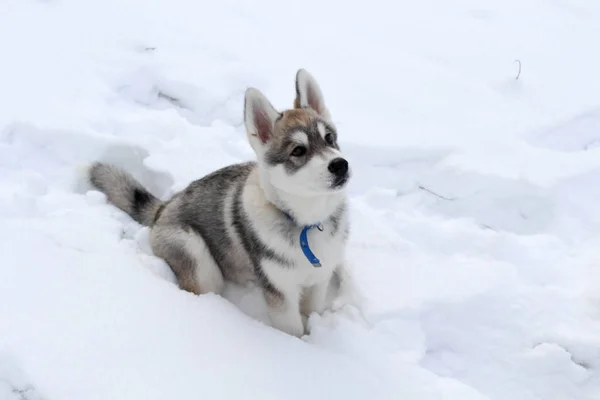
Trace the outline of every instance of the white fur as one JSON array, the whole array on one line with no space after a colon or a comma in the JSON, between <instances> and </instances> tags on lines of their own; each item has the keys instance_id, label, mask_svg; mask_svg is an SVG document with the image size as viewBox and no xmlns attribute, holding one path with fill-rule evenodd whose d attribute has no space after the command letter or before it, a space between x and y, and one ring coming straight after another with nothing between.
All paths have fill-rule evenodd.
<instances>
[{"instance_id":1,"label":"white fur","mask_svg":"<svg viewBox=\"0 0 600 400\"><path fill-rule=\"evenodd\" d=\"M334 227L329 218L346 200L345 190L331 190L331 175L327 167L333 159L340 156L340 152L332 149L323 155L314 157L308 164L291 176L280 167L268 167L263 160L273 133L274 123L279 114L259 90L251 88L246 91L244 119L249 142L257 155L258 165L246 181L242 194L242 206L259 240L290 261L293 265L280 265L277 261L266 259L261 262L261 268L271 284L282 294L281 302L272 301L269 307L269 314L274 327L297 337L306 333L305 322L311 312L321 313L331 305L333 300L328 294L333 273L337 269L342 279L342 293L352 286L346 282L348 275L344 270L344 258L345 232L348 226L347 213L338 221L336 234L332 234ZM225 278L200 235L177 228L164 227L151 230L152 243L179 243L196 262L195 274L203 292L222 292ZM305 70L300 70L297 75L298 95L303 106L314 108L324 119L329 117L320 89L312 77ZM241 273L251 262L232 227L233 217L231 211L234 198L233 187L225 199L224 216L229 238L234 241L232 254L233 264L243 266L237 273ZM321 267L314 267L306 258L301 249L299 236L304 225L319 223L323 223L323 231L316 229L309 230L307 238L314 254L320 259ZM281 223L290 224L282 215L282 210L290 212L298 225L291 239L281 234ZM294 132L294 139L300 144L309 145L305 132ZM319 125L319 132L324 136L326 127ZM243 280L241 276L236 276L237 280Z\"/></svg>"},{"instance_id":2,"label":"white fur","mask_svg":"<svg viewBox=\"0 0 600 400\"><path fill-rule=\"evenodd\" d=\"M337 233L332 235L333 225L326 221L346 199L345 189L331 190L332 176L328 168L331 161L341 155L338 150L332 149L321 155L314 157L298 171L290 175L281 164L274 167L263 162L278 113L262 93L254 88L246 91L245 110L245 122L250 143L258 158L258 169L253 172L247 181L242 194L244 208L259 239L275 251L293 262L293 267L283 266L273 260L264 260L261 266L269 281L283 294L284 304L272 305L269 310L274 327L298 337L305 332L303 320L312 312L322 313L329 305L327 293L334 270L339 269L342 280L341 288L347 298L350 284L343 281L348 279L348 275L344 270L344 232L348 226L347 212L338 223ZM301 107L310 107L321 117L330 120L330 115L324 101L320 87L308 72L302 69L296 75L297 96ZM314 267L306 258L301 249L299 237L303 225L323 223L323 231L310 229L307 236L312 251L320 260L322 267ZM293 242L278 233L277 225L282 223L282 210L289 212L298 225ZM295 131L293 138L302 144L308 144L308 139L304 133ZM319 134L325 137L326 133L325 125L318 123Z\"/></svg>"},{"instance_id":3,"label":"white fur","mask_svg":"<svg viewBox=\"0 0 600 400\"><path fill-rule=\"evenodd\" d=\"M318 131L323 138L325 137L327 133L325 127L325 126L322 122L318 122L317 125L317 127Z\"/></svg>"},{"instance_id":4,"label":"white fur","mask_svg":"<svg viewBox=\"0 0 600 400\"><path fill-rule=\"evenodd\" d=\"M197 264L195 271L198 282L202 282L202 288L205 292L220 293L222 292L224 285L224 281L222 273L211 254L204 240L198 234L190 232L180 231L180 234L185 244L185 248L191 256L202 264Z\"/></svg>"},{"instance_id":5,"label":"white fur","mask_svg":"<svg viewBox=\"0 0 600 400\"><path fill-rule=\"evenodd\" d=\"M268 168L263 166L259 166L261 179L260 184L264 192L265 197L272 203L292 214L297 223L307 225L318 223L323 221L329 217L340 205L345 198L345 191L333 191L321 186L326 181L323 173L319 173L316 178L309 173L295 174L299 176L292 180L279 168ZM320 183L318 190L313 191L304 189Z\"/></svg>"},{"instance_id":6,"label":"white fur","mask_svg":"<svg viewBox=\"0 0 600 400\"><path fill-rule=\"evenodd\" d=\"M309 143L309 141L306 133L300 130L296 131L291 134L291 138L301 145L306 145L306 147Z\"/></svg>"},{"instance_id":7,"label":"white fur","mask_svg":"<svg viewBox=\"0 0 600 400\"><path fill-rule=\"evenodd\" d=\"M331 187L333 177L327 168L332 160L342 156L338 150L331 148L323 155L315 156L303 167L292 175L288 174L282 165L270 166L259 163L259 167L262 187L268 200L282 208L294 214L295 219L301 224L312 224L321 222L332 214L346 198L345 188L333 189Z\"/></svg>"},{"instance_id":8,"label":"white fur","mask_svg":"<svg viewBox=\"0 0 600 400\"><path fill-rule=\"evenodd\" d=\"M194 272L196 276L196 280L200 283L203 293L211 292L214 293L222 293L224 285L224 279L221 271L211 254L203 238L199 235L191 231L184 230L179 227L158 227L151 229L150 238L154 253L156 254L161 252L155 246L161 243L168 243L180 246L187 252L187 255L195 260L195 264Z\"/></svg>"},{"instance_id":9,"label":"white fur","mask_svg":"<svg viewBox=\"0 0 600 400\"><path fill-rule=\"evenodd\" d=\"M291 176L286 172L283 164L268 168L269 179L272 185L281 190L299 196L327 196L333 192L331 185L333 177L328 168L331 161L341 156L340 152L330 147L326 153L312 157L309 162Z\"/></svg>"},{"instance_id":10,"label":"white fur","mask_svg":"<svg viewBox=\"0 0 600 400\"><path fill-rule=\"evenodd\" d=\"M328 169L330 162L341 155L339 151L332 148L323 155L314 157L301 169L292 175L288 174L282 165L271 167L262 162L269 146L268 139L266 143L261 138L269 135L265 132L261 133L256 118L257 114L270 118L269 122L272 128L279 114L264 95L257 89L251 88L246 91L245 108L245 123L249 141L259 161L260 183L267 199L275 205L292 213L298 223L307 224L319 223L331 215L345 198L344 189L332 190L331 185L333 177ZM329 119L329 112L326 108L320 88L312 76L304 70L300 70L297 75L297 86L302 104L316 107L316 111ZM293 137L300 142L308 140L303 132L295 132ZM323 136L325 128L321 126Z\"/></svg>"},{"instance_id":11,"label":"white fur","mask_svg":"<svg viewBox=\"0 0 600 400\"><path fill-rule=\"evenodd\" d=\"M284 295L286 302L284 309L271 309L270 313L274 327L295 335L304 330L300 310L307 314L314 312L320 313L330 306L327 302L327 290L333 273L336 268L343 268L344 260L344 246L343 233L348 223L347 219L339 220L338 234L331 236L333 225L325 223L321 232L317 229L309 229L307 237L312 251L321 261L321 267L315 267L307 260L300 247L299 236L302 227L298 227L293 245L289 243L288 239L281 236L274 227L281 222L281 212L274 207L265 195L260 175L255 172L248 180L243 193L243 202L245 210L259 238L279 254L284 255L293 261L294 267L286 267L272 261L266 260L261 265L270 282ZM294 205L294 213L323 212L315 204L314 200L325 200L324 205L334 205L332 212L339 206L339 201L344 198L339 194L337 199L326 196L311 197L312 202L302 204L304 198L290 196L286 199ZM300 301L303 294L302 308Z\"/></svg>"}]
</instances>

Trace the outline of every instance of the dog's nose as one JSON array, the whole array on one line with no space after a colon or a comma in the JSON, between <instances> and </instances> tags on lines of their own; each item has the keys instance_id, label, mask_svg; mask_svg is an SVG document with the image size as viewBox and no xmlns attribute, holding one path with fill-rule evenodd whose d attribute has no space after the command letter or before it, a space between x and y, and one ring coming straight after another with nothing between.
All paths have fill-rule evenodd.
<instances>
[{"instance_id":1,"label":"dog's nose","mask_svg":"<svg viewBox=\"0 0 600 400\"><path fill-rule=\"evenodd\" d=\"M341 158L336 158L329 163L328 169L331 173L336 175L337 176L341 176L345 175L348 171L348 163L345 159Z\"/></svg>"}]
</instances>

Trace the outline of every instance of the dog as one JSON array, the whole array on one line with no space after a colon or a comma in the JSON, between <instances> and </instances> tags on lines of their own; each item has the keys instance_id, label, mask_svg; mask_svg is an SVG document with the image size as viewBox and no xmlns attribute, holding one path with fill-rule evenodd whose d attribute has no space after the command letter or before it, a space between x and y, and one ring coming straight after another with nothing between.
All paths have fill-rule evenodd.
<instances>
[{"instance_id":1,"label":"dog","mask_svg":"<svg viewBox=\"0 0 600 400\"><path fill-rule=\"evenodd\" d=\"M295 83L296 95L293 108L278 112L259 90L251 87L245 91L244 120L248 140L258 160L223 167L195 181L166 201L160 201L127 172L113 165L95 161L88 169L87 177L92 186L106 195L108 202L127 213L137 222L150 227L150 242L153 253L166 261L175 274L179 287L194 294L221 293L226 280L243 285L253 283L263 292L272 327L297 337L307 334L307 317L314 312L321 314L332 305L335 298L348 297L353 287L345 259L345 250L350 228L346 189L351 176L350 164L342 155L338 142L338 133L327 108L319 85L304 68L297 71Z\"/></svg>"}]
</instances>

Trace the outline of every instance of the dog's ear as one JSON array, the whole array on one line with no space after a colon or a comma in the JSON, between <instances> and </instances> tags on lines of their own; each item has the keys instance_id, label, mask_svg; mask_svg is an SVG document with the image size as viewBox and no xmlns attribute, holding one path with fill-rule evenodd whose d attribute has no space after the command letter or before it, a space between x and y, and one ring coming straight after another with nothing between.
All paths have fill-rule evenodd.
<instances>
[{"instance_id":1,"label":"dog's ear","mask_svg":"<svg viewBox=\"0 0 600 400\"><path fill-rule=\"evenodd\" d=\"M244 120L247 132L250 137L257 137L263 145L267 143L273 134L274 124L279 114L263 94L258 89L252 88L246 89L244 108Z\"/></svg>"},{"instance_id":2,"label":"dog's ear","mask_svg":"<svg viewBox=\"0 0 600 400\"><path fill-rule=\"evenodd\" d=\"M309 107L326 119L330 119L330 115L325 103L321 90L315 79L304 69L299 69L296 75L296 98L294 102L294 108L304 108Z\"/></svg>"}]
</instances>

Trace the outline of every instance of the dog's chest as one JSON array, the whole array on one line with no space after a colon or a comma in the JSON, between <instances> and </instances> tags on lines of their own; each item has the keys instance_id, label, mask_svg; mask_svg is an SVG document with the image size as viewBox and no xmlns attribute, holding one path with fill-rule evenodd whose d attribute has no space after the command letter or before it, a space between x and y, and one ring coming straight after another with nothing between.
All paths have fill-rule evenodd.
<instances>
[{"instance_id":1,"label":"dog's chest","mask_svg":"<svg viewBox=\"0 0 600 400\"><path fill-rule=\"evenodd\" d=\"M310 227L303 236L304 227L293 226L289 223L279 229L265 228L259 230L260 240L271 249L280 258L267 257L262 260L263 269L269 279L278 285L293 285L310 286L320 282L324 282L331 278L332 271L344 262L347 222L346 218L341 217L334 222L328 221L319 227ZM320 266L314 266L311 261L316 261L313 256L317 259Z\"/></svg>"},{"instance_id":2,"label":"dog's chest","mask_svg":"<svg viewBox=\"0 0 600 400\"><path fill-rule=\"evenodd\" d=\"M317 228L312 228L307 231L305 236L299 231L292 236L292 245L290 250L295 266L293 270L297 280L305 285L311 285L329 277L334 269L340 265L343 261L344 255L344 241L341 234L334 234L330 227L325 226L322 231ZM318 261L317 267L312 263Z\"/></svg>"}]
</instances>

